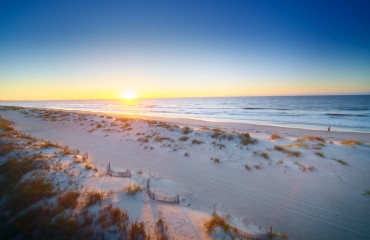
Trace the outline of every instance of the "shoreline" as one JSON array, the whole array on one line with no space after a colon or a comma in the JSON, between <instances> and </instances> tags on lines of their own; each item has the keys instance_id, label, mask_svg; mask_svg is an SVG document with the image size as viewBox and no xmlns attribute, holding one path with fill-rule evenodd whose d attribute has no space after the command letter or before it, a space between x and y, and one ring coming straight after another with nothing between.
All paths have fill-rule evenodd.
<instances>
[{"instance_id":1,"label":"shoreline","mask_svg":"<svg viewBox=\"0 0 370 240\"><path fill-rule=\"evenodd\" d=\"M110 114L116 114L123 115L127 116L132 115L140 117L147 116L145 117L176 119L187 119L217 123L227 123L244 124L260 126L266 126L286 128L302 129L307 130L326 131L330 124L328 126L311 124L313 125L308 125L297 123L296 124L272 123L261 121L250 120L240 119L228 119L207 117L181 116L176 116L176 114L167 116L164 114L158 114L149 112L145 113L138 113L140 114L125 112L106 111L98 110L89 110L67 109L63 108L43 107L17 106L16 107L30 108L62 111L79 112L95 113ZM353 129L349 127L340 127L330 126L334 131L338 132L361 133L369 133L370 135L370 130L359 130ZM11 105L0 105L3 106L13 106Z\"/></svg>"},{"instance_id":2,"label":"shoreline","mask_svg":"<svg viewBox=\"0 0 370 240\"><path fill-rule=\"evenodd\" d=\"M108 116L134 118L144 120L157 120L175 124L188 125L195 127L200 127L204 126L211 127L219 127L230 130L243 130L256 133L263 132L270 134L281 133L292 136L297 137L304 135L318 135L329 139L338 140L344 140L350 138L354 138L370 146L370 132L344 131L336 131L332 129L330 133L326 130L309 129L297 127L287 126L285 127L281 126L257 124L247 123L219 121L215 122L207 120L188 118L163 117L157 116L133 114L117 113L112 113L101 111L75 110L52 108L18 107L31 110L36 109L49 111L60 111L70 113L76 113L89 115L90 114L103 114Z\"/></svg>"}]
</instances>

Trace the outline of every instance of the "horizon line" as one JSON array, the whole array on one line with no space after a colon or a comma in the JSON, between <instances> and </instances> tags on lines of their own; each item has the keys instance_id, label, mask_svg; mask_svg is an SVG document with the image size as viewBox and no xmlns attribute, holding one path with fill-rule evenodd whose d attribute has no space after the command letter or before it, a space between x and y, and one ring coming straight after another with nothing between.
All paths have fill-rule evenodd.
<instances>
[{"instance_id":1,"label":"horizon line","mask_svg":"<svg viewBox=\"0 0 370 240\"><path fill-rule=\"evenodd\" d=\"M232 98L253 97L303 97L336 96L366 96L370 95L370 91L369 93L353 93L331 94L313 94L291 95L254 95L232 96L212 96L184 97L139 97L132 99L129 100L117 97L118 98L100 98L78 99L0 99L0 102L13 101L78 101L99 100L112 100L133 101L143 99L183 99L190 98L188 99L195 98Z\"/></svg>"}]
</instances>

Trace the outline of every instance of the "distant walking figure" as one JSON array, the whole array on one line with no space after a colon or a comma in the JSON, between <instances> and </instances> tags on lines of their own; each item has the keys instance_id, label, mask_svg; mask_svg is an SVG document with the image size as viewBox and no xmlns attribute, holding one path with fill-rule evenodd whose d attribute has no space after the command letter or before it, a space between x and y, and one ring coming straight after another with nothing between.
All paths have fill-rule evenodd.
<instances>
[{"instance_id":1,"label":"distant walking figure","mask_svg":"<svg viewBox=\"0 0 370 240\"><path fill-rule=\"evenodd\" d=\"M329 125L328 130L329 133L331 131L331 127Z\"/></svg>"}]
</instances>

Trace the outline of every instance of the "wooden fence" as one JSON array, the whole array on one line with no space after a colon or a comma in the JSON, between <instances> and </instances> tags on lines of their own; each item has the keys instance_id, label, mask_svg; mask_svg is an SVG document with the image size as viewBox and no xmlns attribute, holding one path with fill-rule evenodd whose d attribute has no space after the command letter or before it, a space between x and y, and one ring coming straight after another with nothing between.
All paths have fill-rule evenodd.
<instances>
[{"instance_id":1,"label":"wooden fence","mask_svg":"<svg viewBox=\"0 0 370 240\"><path fill-rule=\"evenodd\" d=\"M129 178L131 177L131 173L129 169L128 169L124 172L116 172L111 170L110 162L107 166L107 171L108 175L115 177L124 177Z\"/></svg>"},{"instance_id":2,"label":"wooden fence","mask_svg":"<svg viewBox=\"0 0 370 240\"><path fill-rule=\"evenodd\" d=\"M171 197L158 195L151 191L150 187L149 178L146 183L146 188L147 192L151 199L158 201L170 203L179 203L179 195L173 196Z\"/></svg>"}]
</instances>

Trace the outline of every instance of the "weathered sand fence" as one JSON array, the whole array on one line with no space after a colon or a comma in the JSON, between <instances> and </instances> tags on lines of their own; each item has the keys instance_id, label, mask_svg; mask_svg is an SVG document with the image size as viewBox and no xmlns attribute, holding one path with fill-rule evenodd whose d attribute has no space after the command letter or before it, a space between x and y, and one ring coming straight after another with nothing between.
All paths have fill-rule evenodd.
<instances>
[{"instance_id":1,"label":"weathered sand fence","mask_svg":"<svg viewBox=\"0 0 370 240\"><path fill-rule=\"evenodd\" d=\"M151 199L158 201L170 203L179 203L179 195L173 196L171 197L158 195L151 191L150 187L149 178L146 183L146 186L147 192Z\"/></svg>"},{"instance_id":2,"label":"weathered sand fence","mask_svg":"<svg viewBox=\"0 0 370 240\"><path fill-rule=\"evenodd\" d=\"M129 169L128 169L124 172L116 172L112 170L111 169L110 162L107 166L107 171L108 175L115 177L124 177L129 178L131 177L131 173Z\"/></svg>"}]
</instances>

